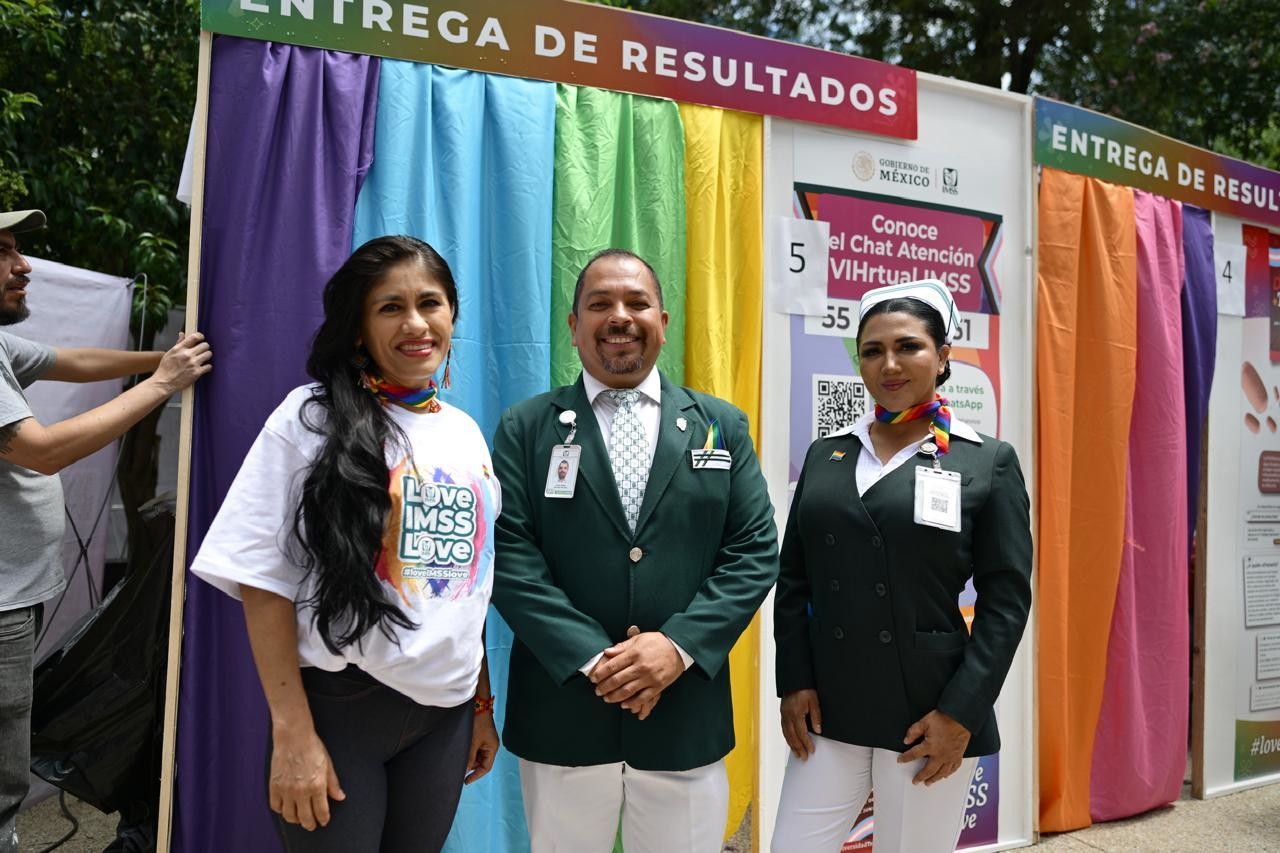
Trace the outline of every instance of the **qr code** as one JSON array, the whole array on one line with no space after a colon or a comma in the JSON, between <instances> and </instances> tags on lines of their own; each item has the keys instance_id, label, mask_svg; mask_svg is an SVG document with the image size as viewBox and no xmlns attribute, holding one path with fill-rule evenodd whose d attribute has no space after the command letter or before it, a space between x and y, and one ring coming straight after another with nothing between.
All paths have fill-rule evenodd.
<instances>
[{"instance_id":1,"label":"qr code","mask_svg":"<svg viewBox=\"0 0 1280 853\"><path fill-rule=\"evenodd\" d=\"M823 438L833 432L850 425L868 411L870 404L864 383L859 377L815 374L813 380L814 439Z\"/></svg>"}]
</instances>

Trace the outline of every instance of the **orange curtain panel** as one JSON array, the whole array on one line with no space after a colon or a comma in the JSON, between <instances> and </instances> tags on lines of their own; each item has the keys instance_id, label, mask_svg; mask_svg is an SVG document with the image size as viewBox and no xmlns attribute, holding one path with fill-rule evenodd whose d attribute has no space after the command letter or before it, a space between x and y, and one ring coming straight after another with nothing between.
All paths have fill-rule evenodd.
<instances>
[{"instance_id":1,"label":"orange curtain panel","mask_svg":"<svg viewBox=\"0 0 1280 853\"><path fill-rule=\"evenodd\" d=\"M1136 379L1137 293L1135 209L1131 189L1045 167L1039 189L1037 369L1039 532L1038 539L1040 830L1061 831L1090 825L1089 787L1094 738L1103 696L1109 636L1124 543L1129 434Z\"/></svg>"}]
</instances>

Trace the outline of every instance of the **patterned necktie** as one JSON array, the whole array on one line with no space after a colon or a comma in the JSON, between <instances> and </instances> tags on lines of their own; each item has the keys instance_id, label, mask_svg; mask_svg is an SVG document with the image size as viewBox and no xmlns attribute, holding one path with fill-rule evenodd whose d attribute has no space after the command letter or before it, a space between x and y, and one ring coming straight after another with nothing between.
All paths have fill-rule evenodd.
<instances>
[{"instance_id":1,"label":"patterned necktie","mask_svg":"<svg viewBox=\"0 0 1280 853\"><path fill-rule=\"evenodd\" d=\"M608 450L615 479L628 525L634 534L644 496L648 472L648 444L644 428L634 408L640 393L633 389L616 389L605 391L617 404L610 431Z\"/></svg>"}]
</instances>

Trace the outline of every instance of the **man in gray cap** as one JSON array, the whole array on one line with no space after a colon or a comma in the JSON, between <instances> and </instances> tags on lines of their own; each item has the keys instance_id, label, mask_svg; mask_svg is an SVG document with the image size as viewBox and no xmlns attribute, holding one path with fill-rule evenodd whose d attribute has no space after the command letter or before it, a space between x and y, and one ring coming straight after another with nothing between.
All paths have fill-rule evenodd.
<instances>
[{"instance_id":1,"label":"man in gray cap","mask_svg":"<svg viewBox=\"0 0 1280 853\"><path fill-rule=\"evenodd\" d=\"M4 532L0 539L0 853L17 853L16 814L28 788L32 678L36 636L44 602L60 593L65 585L61 568L64 509L59 470L115 441L154 408L210 370L211 350L199 333L183 337L167 353L81 348L52 348L0 331L0 522ZM102 406L54 424L42 425L33 416L22 390L37 379L82 382L116 379L148 372L153 375ZM38 210L0 212L0 326L19 323L29 316L26 298L32 268L20 251L17 235L43 227L47 218ZM71 322L92 322L91 318L66 318Z\"/></svg>"}]
</instances>

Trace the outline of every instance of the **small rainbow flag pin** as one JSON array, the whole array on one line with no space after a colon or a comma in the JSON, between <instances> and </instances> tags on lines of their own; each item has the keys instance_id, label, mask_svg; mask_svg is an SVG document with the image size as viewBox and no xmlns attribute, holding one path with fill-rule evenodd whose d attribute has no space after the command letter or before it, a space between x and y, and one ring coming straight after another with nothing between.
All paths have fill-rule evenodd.
<instances>
[{"instance_id":1,"label":"small rainbow flag pin","mask_svg":"<svg viewBox=\"0 0 1280 853\"><path fill-rule=\"evenodd\" d=\"M829 461L841 461L844 457L846 455L845 451L837 450L832 452L831 456L829 457Z\"/></svg>"}]
</instances>

